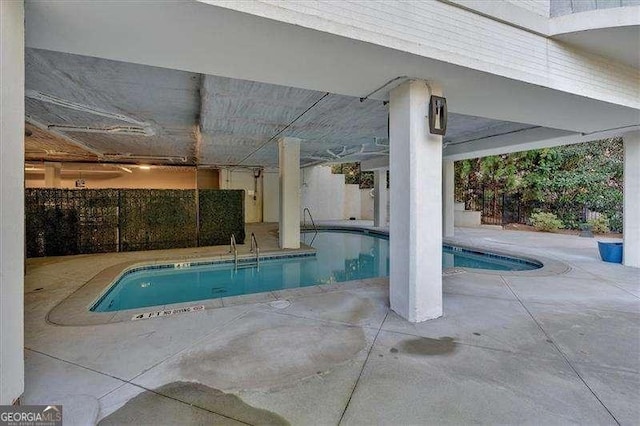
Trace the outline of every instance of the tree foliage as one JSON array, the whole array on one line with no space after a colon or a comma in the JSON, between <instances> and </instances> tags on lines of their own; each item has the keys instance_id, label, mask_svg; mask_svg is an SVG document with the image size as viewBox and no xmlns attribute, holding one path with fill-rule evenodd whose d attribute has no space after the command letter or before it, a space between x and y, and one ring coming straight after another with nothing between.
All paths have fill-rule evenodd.
<instances>
[{"instance_id":1,"label":"tree foliage","mask_svg":"<svg viewBox=\"0 0 640 426\"><path fill-rule=\"evenodd\" d=\"M346 163L336 164L332 166L332 173L337 174L345 174L345 184L357 184L362 189L373 188L374 182L374 173L369 171L361 171L359 162L355 162L353 163Z\"/></svg>"},{"instance_id":2,"label":"tree foliage","mask_svg":"<svg viewBox=\"0 0 640 426\"><path fill-rule=\"evenodd\" d=\"M605 214L609 218L611 230L621 231L622 223L623 146L622 140L616 138L565 146L461 161L456 164L456 196L458 200L467 202L469 208L477 208L478 198L484 189L494 193L519 194L522 203L531 206L533 210L554 212L569 228L577 228L582 221L584 208Z\"/></svg>"}]
</instances>

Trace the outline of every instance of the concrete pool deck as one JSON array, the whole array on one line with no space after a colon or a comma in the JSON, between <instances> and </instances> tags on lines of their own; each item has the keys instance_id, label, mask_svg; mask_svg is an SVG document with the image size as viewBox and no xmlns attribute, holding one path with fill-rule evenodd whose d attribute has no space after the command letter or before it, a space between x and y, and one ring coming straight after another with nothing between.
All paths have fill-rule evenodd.
<instances>
[{"instance_id":1,"label":"concrete pool deck","mask_svg":"<svg viewBox=\"0 0 640 426\"><path fill-rule=\"evenodd\" d=\"M64 402L66 413L82 425L98 419L104 424L279 424L377 424L544 423L637 424L640 417L640 270L599 261L596 240L564 235L456 228L456 242L522 253L526 256L551 258L569 267L557 275L534 276L466 272L443 276L445 317L419 324L409 324L388 309L388 279L378 279L339 285L310 294L292 292L281 296L291 303L272 303L266 300L162 318L80 327L47 324L47 312L100 271L122 260L119 254L28 260L25 282L25 331L26 383L23 404Z\"/></svg>"}]
</instances>

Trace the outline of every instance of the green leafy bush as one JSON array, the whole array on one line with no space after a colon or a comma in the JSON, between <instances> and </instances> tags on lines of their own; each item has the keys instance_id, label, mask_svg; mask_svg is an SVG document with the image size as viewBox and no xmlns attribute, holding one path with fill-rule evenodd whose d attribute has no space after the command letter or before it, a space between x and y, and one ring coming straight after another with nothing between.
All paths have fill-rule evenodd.
<instances>
[{"instance_id":1,"label":"green leafy bush","mask_svg":"<svg viewBox=\"0 0 640 426\"><path fill-rule=\"evenodd\" d=\"M238 244L243 244L245 238L244 219L244 191L232 190L200 190L197 204L195 190L115 189L47 189L34 188L25 190L25 241L27 257L50 256L105 252L147 250L229 244L231 234L235 235Z\"/></svg>"},{"instance_id":2,"label":"green leafy bush","mask_svg":"<svg viewBox=\"0 0 640 426\"><path fill-rule=\"evenodd\" d=\"M593 233L608 233L610 229L609 219L606 215L602 214L598 217L593 219L590 219L586 222L591 225Z\"/></svg>"},{"instance_id":3,"label":"green leafy bush","mask_svg":"<svg viewBox=\"0 0 640 426\"><path fill-rule=\"evenodd\" d=\"M538 231L549 232L554 232L565 227L562 222L555 214L547 212L540 212L538 213L533 213L530 218L532 226Z\"/></svg>"}]
</instances>

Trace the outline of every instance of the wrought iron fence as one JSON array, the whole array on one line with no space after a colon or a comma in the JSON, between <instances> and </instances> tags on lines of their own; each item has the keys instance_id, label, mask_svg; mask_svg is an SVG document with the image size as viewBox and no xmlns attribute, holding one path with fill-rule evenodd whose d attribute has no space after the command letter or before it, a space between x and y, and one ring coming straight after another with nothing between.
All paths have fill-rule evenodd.
<instances>
[{"instance_id":1,"label":"wrought iron fence","mask_svg":"<svg viewBox=\"0 0 640 426\"><path fill-rule=\"evenodd\" d=\"M580 224L597 215L590 211L586 206L576 203L565 204L556 202L542 202L525 200L521 193L512 193L504 192L499 189L480 188L468 188L463 192L466 210L482 211L482 224L503 225L516 223L528 225L531 214L539 211L554 212L568 228L578 228Z\"/></svg>"},{"instance_id":2,"label":"wrought iron fence","mask_svg":"<svg viewBox=\"0 0 640 426\"><path fill-rule=\"evenodd\" d=\"M523 203L521 195L517 193L513 194L503 193L482 189L481 201L482 223L487 224L502 225L512 223L526 223L529 216L532 211L532 204Z\"/></svg>"},{"instance_id":3,"label":"wrought iron fence","mask_svg":"<svg viewBox=\"0 0 640 426\"><path fill-rule=\"evenodd\" d=\"M130 189L71 190L63 189L26 189L25 195L26 257L32 257L187 247L227 244L232 232L240 244L244 241L244 190L152 190ZM196 203L196 192L200 192L199 203Z\"/></svg>"}]
</instances>

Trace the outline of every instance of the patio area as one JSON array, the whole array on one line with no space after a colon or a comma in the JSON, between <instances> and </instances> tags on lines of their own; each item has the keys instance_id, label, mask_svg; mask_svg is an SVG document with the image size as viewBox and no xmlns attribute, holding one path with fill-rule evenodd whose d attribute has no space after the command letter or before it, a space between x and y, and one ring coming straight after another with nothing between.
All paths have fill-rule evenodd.
<instances>
[{"instance_id":1,"label":"patio area","mask_svg":"<svg viewBox=\"0 0 640 426\"><path fill-rule=\"evenodd\" d=\"M527 256L549 258L567 265L560 274L504 274L463 271L444 275L444 317L417 324L409 323L389 310L388 279L375 279L323 286L313 292L303 289L265 295L240 304L162 318L88 326L57 326L46 322L50 310L104 268L160 252L144 252L37 259L27 260L25 307L26 382L23 404L63 402L67 424L222 424L395 424L530 423L637 424L640 410L640 270L599 261L596 240L565 235L484 229L458 228L453 241ZM272 302L286 298L290 305Z\"/></svg>"}]
</instances>

